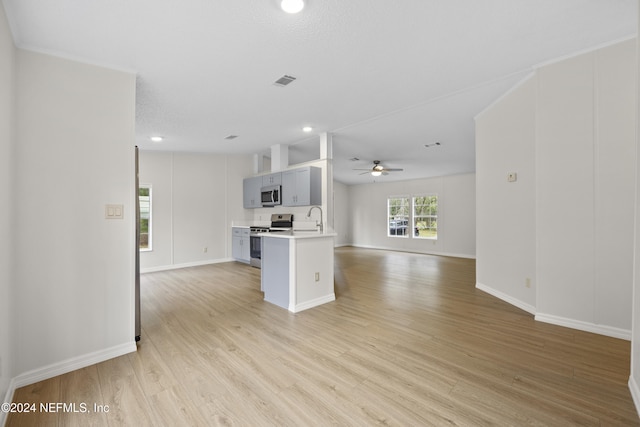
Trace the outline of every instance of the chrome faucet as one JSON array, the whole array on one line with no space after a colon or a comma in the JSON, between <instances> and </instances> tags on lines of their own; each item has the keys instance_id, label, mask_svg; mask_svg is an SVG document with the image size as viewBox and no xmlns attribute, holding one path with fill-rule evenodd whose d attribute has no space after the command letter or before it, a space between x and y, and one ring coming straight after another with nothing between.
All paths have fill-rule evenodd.
<instances>
[{"instance_id":1,"label":"chrome faucet","mask_svg":"<svg viewBox=\"0 0 640 427\"><path fill-rule=\"evenodd\" d=\"M314 208L319 210L320 212L320 221L316 223L316 225L319 229L319 232L322 233L323 231L323 213L321 207L317 206L312 206L309 210L307 214L307 218L309 218L311 217L311 213Z\"/></svg>"}]
</instances>

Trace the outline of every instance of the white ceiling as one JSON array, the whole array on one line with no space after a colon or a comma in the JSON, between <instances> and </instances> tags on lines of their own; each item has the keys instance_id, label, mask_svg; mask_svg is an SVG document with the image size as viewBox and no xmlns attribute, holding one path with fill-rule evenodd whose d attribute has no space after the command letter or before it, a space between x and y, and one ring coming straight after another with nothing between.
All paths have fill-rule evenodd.
<instances>
[{"instance_id":1,"label":"white ceiling","mask_svg":"<svg viewBox=\"0 0 640 427\"><path fill-rule=\"evenodd\" d=\"M351 170L370 167L373 160L404 171L375 179L379 181L402 180L475 171L474 116L529 73L534 65L637 34L637 0L307 0L305 9L295 16L284 13L279 7L279 0L3 0L17 46L138 73L136 143L143 149L229 153L267 153L273 144L290 144L291 163L308 158L311 147L317 147L318 132L331 132L334 143L334 177L347 184L372 182L374 177ZM272 83L286 73L298 79L287 87L277 87ZM159 134L166 140L153 144L148 137ZM315 128L311 135L300 130L305 124ZM438 140L440 147L424 148ZM230 141L223 139L230 134L239 137Z\"/></svg>"}]
</instances>

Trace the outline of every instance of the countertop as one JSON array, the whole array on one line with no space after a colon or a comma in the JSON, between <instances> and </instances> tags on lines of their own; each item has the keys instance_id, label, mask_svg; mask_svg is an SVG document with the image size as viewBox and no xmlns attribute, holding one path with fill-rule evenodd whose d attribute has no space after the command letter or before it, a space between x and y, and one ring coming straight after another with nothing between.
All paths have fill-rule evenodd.
<instances>
[{"instance_id":1,"label":"countertop","mask_svg":"<svg viewBox=\"0 0 640 427\"><path fill-rule=\"evenodd\" d=\"M338 235L332 230L323 231L322 233L315 230L294 230L289 231L278 232L272 233L259 233L260 236L264 237L286 239L307 239L314 238L333 237Z\"/></svg>"}]
</instances>

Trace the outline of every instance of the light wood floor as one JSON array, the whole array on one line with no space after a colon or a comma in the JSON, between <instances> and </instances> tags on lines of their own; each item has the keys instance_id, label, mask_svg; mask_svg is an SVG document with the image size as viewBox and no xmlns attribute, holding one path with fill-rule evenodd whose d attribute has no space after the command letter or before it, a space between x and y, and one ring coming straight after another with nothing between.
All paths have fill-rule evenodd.
<instances>
[{"instance_id":1,"label":"light wood floor","mask_svg":"<svg viewBox=\"0 0 640 427\"><path fill-rule=\"evenodd\" d=\"M403 426L447 425L552 426L583 425L605 426L640 425L628 388L630 343L623 341L537 322L530 315L474 288L476 263L472 260L350 248L336 249L336 301L295 315L262 300L258 270L236 262L142 275L142 339L137 352L16 390L14 402L66 402L109 405L109 413L10 415L8 426L124 425L139 426L219 425L254 426L368 425L385 424Z\"/></svg>"}]
</instances>

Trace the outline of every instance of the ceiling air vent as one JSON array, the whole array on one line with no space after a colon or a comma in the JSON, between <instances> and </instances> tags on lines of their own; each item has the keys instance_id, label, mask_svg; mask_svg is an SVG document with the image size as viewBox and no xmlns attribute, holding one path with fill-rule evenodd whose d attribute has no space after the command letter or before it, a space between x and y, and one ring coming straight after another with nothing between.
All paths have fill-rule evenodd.
<instances>
[{"instance_id":1,"label":"ceiling air vent","mask_svg":"<svg viewBox=\"0 0 640 427\"><path fill-rule=\"evenodd\" d=\"M226 140L232 140L238 137L238 135L229 135L224 138Z\"/></svg>"},{"instance_id":2,"label":"ceiling air vent","mask_svg":"<svg viewBox=\"0 0 640 427\"><path fill-rule=\"evenodd\" d=\"M291 76L287 75L285 75L280 78L274 82L274 85L282 87L286 86L296 80L296 77Z\"/></svg>"},{"instance_id":3,"label":"ceiling air vent","mask_svg":"<svg viewBox=\"0 0 640 427\"><path fill-rule=\"evenodd\" d=\"M436 143L428 144L423 145L427 148L433 147L436 146L440 146L441 144L441 142L434 142Z\"/></svg>"}]
</instances>

